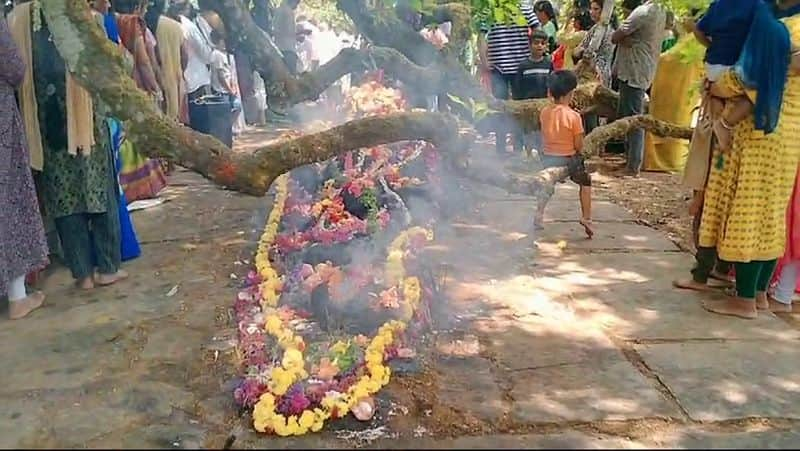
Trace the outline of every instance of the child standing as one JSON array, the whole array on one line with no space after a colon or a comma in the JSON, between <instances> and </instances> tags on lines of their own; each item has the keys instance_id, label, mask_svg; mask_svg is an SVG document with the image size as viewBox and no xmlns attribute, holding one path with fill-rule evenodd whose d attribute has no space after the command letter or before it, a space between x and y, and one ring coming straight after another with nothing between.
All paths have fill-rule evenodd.
<instances>
[{"instance_id":1,"label":"child standing","mask_svg":"<svg viewBox=\"0 0 800 451\"><path fill-rule=\"evenodd\" d=\"M715 0L694 28L694 33L700 43L707 47L705 58L706 82L706 89L737 63L748 36L756 11L756 7L761 0ZM713 117L713 130L721 150L729 150L732 144L733 126L746 117L752 109L752 105L746 96L737 96L727 100L717 97L709 98L709 104Z\"/></svg>"},{"instance_id":2,"label":"child standing","mask_svg":"<svg viewBox=\"0 0 800 451\"><path fill-rule=\"evenodd\" d=\"M226 45L223 37L220 32L213 30L210 37L213 45L210 68L211 80L211 86L215 93L220 94L227 95L231 104L231 108L233 117L232 125L232 131L234 135L239 135L243 127L243 110L238 91L238 83L235 82L235 65L231 60L231 56L226 50Z\"/></svg>"},{"instance_id":3,"label":"child standing","mask_svg":"<svg viewBox=\"0 0 800 451\"><path fill-rule=\"evenodd\" d=\"M514 100L548 98L548 79L553 70L553 64L551 59L547 54L549 38L543 30L535 30L530 36L531 56L519 64L512 88L512 96ZM525 148L529 158L532 154L532 149L536 148L537 152L541 151L541 139L539 133L535 132L531 136L526 136Z\"/></svg>"},{"instance_id":4,"label":"child standing","mask_svg":"<svg viewBox=\"0 0 800 451\"><path fill-rule=\"evenodd\" d=\"M594 233L591 217L591 178L586 170L583 158L580 153L583 147L584 130L581 115L569 106L578 83L576 75L572 72L567 70L553 72L548 79L548 89L554 103L544 108L540 115L541 132L543 143L542 162L545 168L556 167L567 167L570 179L581 187L579 195L582 217L579 223L584 227L587 237L591 239ZM534 221L534 227L538 229L542 228L543 215L547 202L552 194L552 191L538 201Z\"/></svg>"}]
</instances>

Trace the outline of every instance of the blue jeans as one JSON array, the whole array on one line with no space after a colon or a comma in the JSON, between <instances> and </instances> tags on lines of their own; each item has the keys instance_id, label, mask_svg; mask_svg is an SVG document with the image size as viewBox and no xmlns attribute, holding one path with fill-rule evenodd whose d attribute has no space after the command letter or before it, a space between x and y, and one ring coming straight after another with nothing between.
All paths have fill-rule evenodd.
<instances>
[{"instance_id":1,"label":"blue jeans","mask_svg":"<svg viewBox=\"0 0 800 451\"><path fill-rule=\"evenodd\" d=\"M627 117L643 114L644 89L632 87L625 81L620 80L619 93L618 117ZM644 149L644 139L645 135L643 129L637 128L628 133L626 144L627 170L639 173L641 169L643 161Z\"/></svg>"}]
</instances>

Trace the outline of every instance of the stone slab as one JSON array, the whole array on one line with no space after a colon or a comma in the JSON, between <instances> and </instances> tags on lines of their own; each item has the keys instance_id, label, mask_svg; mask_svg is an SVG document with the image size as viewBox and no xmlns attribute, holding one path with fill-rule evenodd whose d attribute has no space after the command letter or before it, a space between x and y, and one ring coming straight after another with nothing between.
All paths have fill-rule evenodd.
<instances>
[{"instance_id":1,"label":"stone slab","mask_svg":"<svg viewBox=\"0 0 800 451\"><path fill-rule=\"evenodd\" d=\"M467 412L484 421L493 422L500 421L508 408L498 384L495 380L490 370L491 362L476 357L464 359L443 359L437 362L437 370L446 384L443 384L438 394L439 402L463 412Z\"/></svg>"},{"instance_id":2,"label":"stone slab","mask_svg":"<svg viewBox=\"0 0 800 451\"><path fill-rule=\"evenodd\" d=\"M637 442L621 438L611 437L574 431L568 431L554 434L521 434L517 435L507 434L496 434L480 436L467 436L450 439L438 439L416 440L409 443L402 441L398 444L414 449L432 448L437 449L571 449L644 449L648 447Z\"/></svg>"},{"instance_id":3,"label":"stone slab","mask_svg":"<svg viewBox=\"0 0 800 451\"><path fill-rule=\"evenodd\" d=\"M552 316L546 317L537 314L521 319L496 319L476 321L474 327L483 337L483 352L492 356L492 360L505 371L515 373L520 371L577 364L589 364L619 357L618 351L610 339L597 328L587 328L578 322L568 318Z\"/></svg>"},{"instance_id":4,"label":"stone slab","mask_svg":"<svg viewBox=\"0 0 800 451\"><path fill-rule=\"evenodd\" d=\"M567 197L556 199L552 199L547 205L544 216L544 223L553 222L578 221L582 217L579 202L576 194L572 199ZM592 201L592 217L595 222L609 222L634 221L633 215L623 208L609 201Z\"/></svg>"},{"instance_id":5,"label":"stone slab","mask_svg":"<svg viewBox=\"0 0 800 451\"><path fill-rule=\"evenodd\" d=\"M515 402L511 410L514 420L527 423L549 423L571 421L579 422L625 420L658 417L679 417L679 411L655 389L651 383L618 352L615 357L585 363L567 364L514 373L514 385L511 395Z\"/></svg>"},{"instance_id":6,"label":"stone slab","mask_svg":"<svg viewBox=\"0 0 800 451\"><path fill-rule=\"evenodd\" d=\"M583 227L576 223L550 223L544 225L544 230L538 231L534 236L538 243L555 244L563 240L567 243L565 248L561 249L562 253L577 252L618 250L637 251L675 251L679 248L661 233L655 230L638 224L622 223L605 224L596 222L594 239L586 239Z\"/></svg>"},{"instance_id":7,"label":"stone slab","mask_svg":"<svg viewBox=\"0 0 800 451\"><path fill-rule=\"evenodd\" d=\"M650 437L648 441L655 447L686 449L795 449L800 445L800 430L777 430L734 432L709 432L695 427L675 431L657 432Z\"/></svg>"},{"instance_id":8,"label":"stone slab","mask_svg":"<svg viewBox=\"0 0 800 451\"><path fill-rule=\"evenodd\" d=\"M758 318L743 325L740 321L707 312L700 303L710 295L690 291L671 289L655 289L648 286L639 287L620 284L619 286L574 296L567 302L580 317L596 326L604 328L610 334L626 340L711 340L718 339L741 340L763 340L769 343L776 342L785 343L800 340L800 330L789 325L783 320L768 312L760 312Z\"/></svg>"},{"instance_id":9,"label":"stone slab","mask_svg":"<svg viewBox=\"0 0 800 451\"><path fill-rule=\"evenodd\" d=\"M557 256L552 256L540 251L536 255L533 273L540 279L552 279L554 284L563 285L568 284L573 288L572 292L590 291L599 288L608 288L623 284L632 287L648 287L666 291L673 288L672 281L677 278L685 278L690 276L690 271L694 264L694 257L688 253L678 252L606 252L589 255L567 252Z\"/></svg>"},{"instance_id":10,"label":"stone slab","mask_svg":"<svg viewBox=\"0 0 800 451\"><path fill-rule=\"evenodd\" d=\"M692 419L699 421L721 421L739 418L756 417L800 418L800 347L795 343L772 343L728 342L724 343L680 343L641 345L635 347L648 365L671 391ZM745 327L753 327L741 320L730 319Z\"/></svg>"}]
</instances>

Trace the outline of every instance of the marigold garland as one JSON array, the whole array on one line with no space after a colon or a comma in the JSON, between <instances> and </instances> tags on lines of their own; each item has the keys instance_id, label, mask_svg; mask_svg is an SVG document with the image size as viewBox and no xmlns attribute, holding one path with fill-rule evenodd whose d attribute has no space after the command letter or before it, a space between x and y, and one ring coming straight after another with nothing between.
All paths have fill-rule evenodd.
<instances>
[{"instance_id":1,"label":"marigold garland","mask_svg":"<svg viewBox=\"0 0 800 451\"><path fill-rule=\"evenodd\" d=\"M385 365L388 348L393 345L397 337L407 326L404 321L389 321L381 326L365 348L364 355L365 374L343 392L329 390L321 400L318 407L305 409L294 415L284 415L278 412L278 398L286 395L290 388L299 381L308 377L304 356L305 344L275 311L285 284L283 278L273 266L270 257L270 251L276 243L278 229L287 201L290 178L285 174L275 180L275 200L263 233L259 241L255 259L256 271L260 280L256 298L261 314L265 315L263 325L264 332L276 339L283 352L280 365L270 368L266 384L268 391L260 395L252 413L254 428L260 432L272 432L281 436L301 435L322 430L327 419L344 417L362 399L376 393L390 381L391 369ZM433 239L431 232L421 227L413 227L401 233L389 247L386 265L384 269L385 285L397 287L403 297L403 319L407 321L412 318L420 302L422 291L420 280L416 277L407 277L404 263L408 246L413 245L421 236L429 241ZM375 100L374 96L354 99L364 114L383 113L404 107L402 101ZM327 199L311 207L309 212L318 218L329 208L334 207L331 194L335 188L329 179L323 191ZM397 94L386 90L379 92L389 99ZM361 90L368 92L375 90L376 86L370 85Z\"/></svg>"},{"instance_id":2,"label":"marigold garland","mask_svg":"<svg viewBox=\"0 0 800 451\"><path fill-rule=\"evenodd\" d=\"M261 305L264 308L277 306L279 294L283 284L282 279L272 266L268 255L277 235L279 223L281 219L288 194L288 185L289 179L288 174L280 175L275 181L276 189L275 200L264 231L259 241L255 258L255 267L262 280L260 284Z\"/></svg>"},{"instance_id":3,"label":"marigold garland","mask_svg":"<svg viewBox=\"0 0 800 451\"><path fill-rule=\"evenodd\" d=\"M368 375L364 375L344 393L328 392L320 403L320 407L305 410L298 415L285 416L277 412L276 396L283 396L291 386L299 380L309 376L304 368L304 359L302 351L304 344L301 337L295 336L292 330L284 326L283 321L273 313L265 318L265 331L277 339L284 351L281 366L271 369L268 387L270 391L261 395L252 412L254 428L259 432L271 431L280 436L302 435L321 430L326 420L345 416L360 399L375 394L390 381L391 369L384 364L387 347L393 344L396 335L406 329L406 323L401 321L390 321L381 326L365 350L365 363ZM273 214L285 199L281 197L281 188L287 186L283 183L278 186L275 205L259 247L257 258L262 264L258 272L262 275L275 273L269 262L268 251L275 234L270 233L270 226L280 220L280 214ZM421 227L414 227L403 232L392 243L389 252L400 256L396 259L401 274L406 274L403 265L404 248L412 238L421 234L432 240L431 232ZM402 290L408 312L405 319L410 320L421 298L421 288L419 279L415 277L402 278ZM278 291L277 284L269 284L269 291L262 289L261 296L274 294L277 303Z\"/></svg>"}]
</instances>

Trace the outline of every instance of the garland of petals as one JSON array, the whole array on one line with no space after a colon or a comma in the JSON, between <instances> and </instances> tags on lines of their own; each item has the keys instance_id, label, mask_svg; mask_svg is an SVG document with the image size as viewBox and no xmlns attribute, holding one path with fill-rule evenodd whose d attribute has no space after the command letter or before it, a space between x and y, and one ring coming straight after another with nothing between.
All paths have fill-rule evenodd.
<instances>
[{"instance_id":1,"label":"garland of petals","mask_svg":"<svg viewBox=\"0 0 800 451\"><path fill-rule=\"evenodd\" d=\"M328 391L315 408L308 408L295 415L286 416L277 411L278 397L285 395L292 385L307 377L303 352L306 348L302 337L296 335L275 312L283 286L283 279L274 268L270 259L270 251L276 243L277 232L288 198L289 177L285 174L275 180L276 191L275 200L263 233L259 241L255 258L258 286L254 297L250 298L244 292L238 298L246 304L247 300L257 301L257 306L246 311L245 316L262 321L263 331L276 339L283 352L280 365L271 368L266 386L268 391L260 395L254 406L252 414L254 427L258 432L272 432L281 436L301 435L321 430L328 419L344 417L360 400L376 393L390 381L391 369L385 365L388 348L393 345L397 337L407 326L405 322L393 320L382 325L366 347L364 357L366 373L344 392ZM422 290L418 277L405 277L405 248L421 235L431 241L431 232L419 227L414 227L400 234L390 245L385 271L388 285L400 286L407 311L403 319L411 319L419 304ZM397 101L393 103L383 99L370 103L365 96L356 100L362 104L361 112L380 113L395 109L402 109L404 103ZM380 86L371 85L362 91L368 92ZM392 92L386 91L384 96L388 98Z\"/></svg>"},{"instance_id":2,"label":"garland of petals","mask_svg":"<svg viewBox=\"0 0 800 451\"><path fill-rule=\"evenodd\" d=\"M272 369L268 386L270 391L261 395L254 407L252 415L254 428L259 432L271 431L280 436L302 435L321 430L326 420L345 416L359 400L376 393L390 381L391 369L384 364L387 348L393 344L396 335L406 329L406 323L401 321L389 321L380 327L377 334L370 342L365 351L365 362L368 375L363 376L344 393L328 392L320 403L320 407L304 410L298 415L285 416L277 412L277 396L282 396L297 381L308 376L305 370L302 351L304 344L301 337L295 335L277 315L269 315L265 321L265 331L276 338L284 351L281 366ZM400 273L404 298L410 311L406 318L411 319L421 297L421 288L419 279L415 277L404 278L405 271L402 265L403 249L415 237L420 235L432 240L431 232L420 227L415 227L401 233L393 242L390 248L390 255L399 255ZM269 262L268 254L270 239L275 240L270 228L273 219L280 220L280 214L271 214L255 260L262 262L262 268L274 272ZM282 184L278 186L275 209L281 204L280 193ZM271 293L278 297L277 284L270 284ZM267 280L265 275L259 270L259 274Z\"/></svg>"},{"instance_id":3,"label":"garland of petals","mask_svg":"<svg viewBox=\"0 0 800 451\"><path fill-rule=\"evenodd\" d=\"M276 193L273 207L268 217L265 229L259 241L255 258L255 264L258 274L261 278L260 289L260 302L263 308L277 306L279 295L282 289L282 279L272 266L269 256L269 252L277 235L279 223L281 219L288 194L288 185L289 179L288 174L283 174L276 179Z\"/></svg>"}]
</instances>

